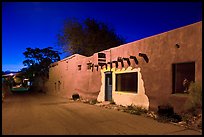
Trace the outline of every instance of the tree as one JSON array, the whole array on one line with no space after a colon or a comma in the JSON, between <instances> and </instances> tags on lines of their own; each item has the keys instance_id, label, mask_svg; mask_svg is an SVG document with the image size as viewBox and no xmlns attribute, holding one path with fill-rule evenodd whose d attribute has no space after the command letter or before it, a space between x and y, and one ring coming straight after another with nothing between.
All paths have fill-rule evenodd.
<instances>
[{"instance_id":1,"label":"tree","mask_svg":"<svg viewBox=\"0 0 204 137\"><path fill-rule=\"evenodd\" d=\"M34 73L36 75L44 76L48 75L49 71L49 70L48 66L52 63L60 60L59 52L58 51L54 51L52 47L48 47L46 48L41 49L37 48L33 49L31 48L26 48L26 51L24 52L23 53L25 57L27 59L23 61L24 66L27 66L27 68L23 68L21 71L26 73L26 75L30 78L32 78Z\"/></svg>"},{"instance_id":2,"label":"tree","mask_svg":"<svg viewBox=\"0 0 204 137\"><path fill-rule=\"evenodd\" d=\"M96 52L107 49L109 48L118 46L125 43L125 39L122 37L116 34L113 29L106 24L105 23L96 21L95 19L87 18L81 23L75 19L70 19L66 21L65 22L62 34L58 34L58 43L61 48L66 52L68 51L72 54L76 54L76 53L87 56L90 56Z\"/></svg>"}]
</instances>

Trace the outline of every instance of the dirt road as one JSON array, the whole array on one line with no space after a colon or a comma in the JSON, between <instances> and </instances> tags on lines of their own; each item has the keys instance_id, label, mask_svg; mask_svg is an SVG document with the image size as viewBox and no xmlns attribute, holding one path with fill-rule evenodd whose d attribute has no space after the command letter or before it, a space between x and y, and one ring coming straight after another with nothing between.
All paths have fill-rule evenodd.
<instances>
[{"instance_id":1,"label":"dirt road","mask_svg":"<svg viewBox=\"0 0 204 137\"><path fill-rule=\"evenodd\" d=\"M201 135L202 133L197 131L185 129L185 128L170 124L164 123L160 123L152 119L141 116L133 115L127 113L109 109L102 108L94 105L86 104L81 102L77 102L71 101L67 99L38 93L27 93L23 94L15 94L8 96L5 100L2 105L2 129L3 135L65 135L101 135L99 134L108 135L120 135L118 134L126 135L124 134L133 135L131 134L140 135L167 135L171 134L184 135Z\"/></svg>"}]
</instances>

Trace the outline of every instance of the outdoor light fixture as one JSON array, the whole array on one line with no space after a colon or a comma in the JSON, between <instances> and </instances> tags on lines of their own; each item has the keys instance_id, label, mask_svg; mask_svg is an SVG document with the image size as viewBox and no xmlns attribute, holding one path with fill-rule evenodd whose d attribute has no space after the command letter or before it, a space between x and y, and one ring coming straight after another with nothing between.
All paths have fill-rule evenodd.
<instances>
[{"instance_id":1,"label":"outdoor light fixture","mask_svg":"<svg viewBox=\"0 0 204 137\"><path fill-rule=\"evenodd\" d=\"M130 67L130 62L129 58L123 58L123 60L127 61L127 62Z\"/></svg>"},{"instance_id":2,"label":"outdoor light fixture","mask_svg":"<svg viewBox=\"0 0 204 137\"><path fill-rule=\"evenodd\" d=\"M174 45L177 47L175 48L180 48L180 45L178 44Z\"/></svg>"},{"instance_id":3,"label":"outdoor light fixture","mask_svg":"<svg viewBox=\"0 0 204 137\"><path fill-rule=\"evenodd\" d=\"M78 70L81 70L81 65L78 65Z\"/></svg>"},{"instance_id":4,"label":"outdoor light fixture","mask_svg":"<svg viewBox=\"0 0 204 137\"><path fill-rule=\"evenodd\" d=\"M134 59L135 63L138 64L139 63L136 57L134 56L130 56L130 59Z\"/></svg>"},{"instance_id":5,"label":"outdoor light fixture","mask_svg":"<svg viewBox=\"0 0 204 137\"><path fill-rule=\"evenodd\" d=\"M146 54L142 53L139 53L139 56L144 58L144 59L146 62L147 64L149 61L149 59Z\"/></svg>"}]
</instances>

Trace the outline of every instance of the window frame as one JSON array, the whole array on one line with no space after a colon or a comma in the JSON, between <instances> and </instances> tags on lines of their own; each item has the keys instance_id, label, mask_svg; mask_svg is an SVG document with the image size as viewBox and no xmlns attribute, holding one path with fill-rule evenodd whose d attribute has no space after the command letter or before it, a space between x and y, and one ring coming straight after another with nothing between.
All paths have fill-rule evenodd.
<instances>
[{"instance_id":1,"label":"window frame","mask_svg":"<svg viewBox=\"0 0 204 137\"><path fill-rule=\"evenodd\" d=\"M136 71L137 72L133 71L135 72L131 72L117 73L115 75L115 92L130 93L136 93L137 95L139 86L138 84L138 80L139 80L138 76L138 72ZM127 87L124 87L119 90L117 86L118 86L118 78L117 80L118 76L117 78L118 75L126 75L127 73L127 75L135 73L134 75L135 77L135 82L136 84L134 88L136 88L134 90L130 89L132 90L128 89L123 89L125 88ZM122 77L122 76L121 77L122 80ZM121 81L123 80L120 81L123 82Z\"/></svg>"},{"instance_id":2,"label":"window frame","mask_svg":"<svg viewBox=\"0 0 204 137\"><path fill-rule=\"evenodd\" d=\"M179 83L176 82L179 81L179 77L181 79L181 78L184 79L185 77L189 77L186 79L190 79L189 83L190 85L190 82L195 82L195 73L196 65L195 61L190 61L188 62L173 63L172 66L172 94L185 94L184 90L182 91L177 89L182 87L181 86L181 84L179 88ZM181 72L181 70L187 70L187 68L186 66L184 65L189 65L188 69L190 70L190 73L186 71L185 72ZM184 73L188 73L188 76L183 77ZM177 75L179 74L181 75L180 77ZM193 68L189 68L191 67L192 67ZM193 66L189 66L191 65ZM179 70L180 68L180 72ZM182 65L184 66L181 66Z\"/></svg>"}]
</instances>

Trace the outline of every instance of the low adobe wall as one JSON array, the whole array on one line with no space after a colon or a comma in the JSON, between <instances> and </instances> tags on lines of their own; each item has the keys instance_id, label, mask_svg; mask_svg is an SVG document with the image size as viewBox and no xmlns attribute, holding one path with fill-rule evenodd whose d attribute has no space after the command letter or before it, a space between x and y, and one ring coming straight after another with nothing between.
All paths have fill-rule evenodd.
<instances>
[{"instance_id":1,"label":"low adobe wall","mask_svg":"<svg viewBox=\"0 0 204 137\"><path fill-rule=\"evenodd\" d=\"M72 56L72 57L58 62L58 65L55 66L50 68L50 77L48 82L47 83L47 88L49 93L51 94L58 95L66 97L71 98L72 94L76 93L80 94L81 97L86 98L92 99L96 99L100 90L101 84L100 77L101 77L99 69L98 72L94 67L93 72L91 69L87 71L87 62L93 62L95 61L94 56L90 57L81 56L81 55L76 54ZM78 65L81 65L81 70L79 70Z\"/></svg>"}]
</instances>

